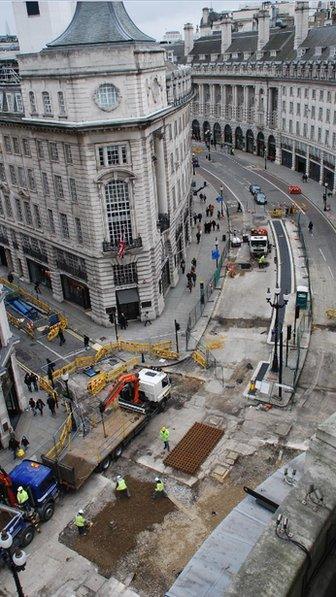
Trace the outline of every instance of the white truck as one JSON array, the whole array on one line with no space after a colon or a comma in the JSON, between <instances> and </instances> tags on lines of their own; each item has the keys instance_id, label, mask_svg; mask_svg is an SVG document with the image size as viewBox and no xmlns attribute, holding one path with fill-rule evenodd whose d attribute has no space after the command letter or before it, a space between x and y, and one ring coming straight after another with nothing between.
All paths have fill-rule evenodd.
<instances>
[{"instance_id":1,"label":"white truck","mask_svg":"<svg viewBox=\"0 0 336 597\"><path fill-rule=\"evenodd\" d=\"M257 228L252 228L249 241L250 254L257 258L263 255L267 255L270 249L268 233L267 229L263 227L259 227Z\"/></svg>"}]
</instances>

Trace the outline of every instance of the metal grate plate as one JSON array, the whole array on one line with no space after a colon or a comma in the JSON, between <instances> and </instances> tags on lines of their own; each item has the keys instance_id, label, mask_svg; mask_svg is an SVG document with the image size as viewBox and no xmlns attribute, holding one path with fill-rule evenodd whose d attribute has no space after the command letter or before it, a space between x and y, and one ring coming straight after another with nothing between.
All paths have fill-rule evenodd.
<instances>
[{"instance_id":1,"label":"metal grate plate","mask_svg":"<svg viewBox=\"0 0 336 597\"><path fill-rule=\"evenodd\" d=\"M224 431L202 423L195 423L177 445L165 459L164 464L188 474L194 474L210 453L223 435Z\"/></svg>"}]
</instances>

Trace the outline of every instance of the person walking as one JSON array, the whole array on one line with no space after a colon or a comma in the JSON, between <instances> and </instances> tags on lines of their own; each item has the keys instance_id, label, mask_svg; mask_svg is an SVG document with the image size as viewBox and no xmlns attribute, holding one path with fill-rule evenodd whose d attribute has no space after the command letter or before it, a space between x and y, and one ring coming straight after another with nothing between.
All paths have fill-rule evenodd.
<instances>
[{"instance_id":1,"label":"person walking","mask_svg":"<svg viewBox=\"0 0 336 597\"><path fill-rule=\"evenodd\" d=\"M10 272L7 276L7 278L8 282L12 284L14 280L13 274Z\"/></svg>"},{"instance_id":2,"label":"person walking","mask_svg":"<svg viewBox=\"0 0 336 597\"><path fill-rule=\"evenodd\" d=\"M40 286L40 282L38 281L36 281L34 287L35 291L37 295L40 294L41 294Z\"/></svg>"},{"instance_id":3,"label":"person walking","mask_svg":"<svg viewBox=\"0 0 336 597\"><path fill-rule=\"evenodd\" d=\"M204 205L206 202L207 198L205 194L203 194L203 199Z\"/></svg>"},{"instance_id":4,"label":"person walking","mask_svg":"<svg viewBox=\"0 0 336 597\"><path fill-rule=\"evenodd\" d=\"M55 364L51 362L49 358L46 359L47 363L47 374L48 378L50 381L53 388L55 387L54 384L53 376L55 365Z\"/></svg>"},{"instance_id":5,"label":"person walking","mask_svg":"<svg viewBox=\"0 0 336 597\"><path fill-rule=\"evenodd\" d=\"M36 393L39 389L38 384L38 377L33 371L30 376L30 381L33 386Z\"/></svg>"},{"instance_id":6,"label":"person walking","mask_svg":"<svg viewBox=\"0 0 336 597\"><path fill-rule=\"evenodd\" d=\"M186 273L185 272L185 260L183 257L180 263L182 274Z\"/></svg>"},{"instance_id":7,"label":"person walking","mask_svg":"<svg viewBox=\"0 0 336 597\"><path fill-rule=\"evenodd\" d=\"M198 221L201 222L202 221L202 217L203 217L201 212L199 213L198 214Z\"/></svg>"},{"instance_id":8,"label":"person walking","mask_svg":"<svg viewBox=\"0 0 336 597\"><path fill-rule=\"evenodd\" d=\"M149 323L151 326L151 322L149 318L149 312L147 311L145 313L144 320L144 324L145 328Z\"/></svg>"},{"instance_id":9,"label":"person walking","mask_svg":"<svg viewBox=\"0 0 336 597\"><path fill-rule=\"evenodd\" d=\"M89 350L90 348L90 338L86 335L84 335L83 338L84 346L85 350Z\"/></svg>"},{"instance_id":10,"label":"person walking","mask_svg":"<svg viewBox=\"0 0 336 597\"><path fill-rule=\"evenodd\" d=\"M207 207L206 210L206 218L208 218L210 213L209 207Z\"/></svg>"},{"instance_id":11,"label":"person walking","mask_svg":"<svg viewBox=\"0 0 336 597\"><path fill-rule=\"evenodd\" d=\"M126 495L129 499L130 497L130 493L128 489L127 485L124 478L120 475L118 475L116 479L116 489L117 495Z\"/></svg>"},{"instance_id":12,"label":"person walking","mask_svg":"<svg viewBox=\"0 0 336 597\"><path fill-rule=\"evenodd\" d=\"M193 217L193 221L195 226L197 222L197 216L196 212L194 212Z\"/></svg>"},{"instance_id":13,"label":"person walking","mask_svg":"<svg viewBox=\"0 0 336 597\"><path fill-rule=\"evenodd\" d=\"M163 497L167 497L167 493L166 495L164 484L162 480L158 477L156 477L155 480L155 484L153 496L153 499L155 499Z\"/></svg>"},{"instance_id":14,"label":"person walking","mask_svg":"<svg viewBox=\"0 0 336 597\"><path fill-rule=\"evenodd\" d=\"M203 199L203 194L201 193L200 192L199 197L200 201L204 200Z\"/></svg>"},{"instance_id":15,"label":"person walking","mask_svg":"<svg viewBox=\"0 0 336 597\"><path fill-rule=\"evenodd\" d=\"M216 227L216 221L214 220L213 219L211 223L213 231L215 231Z\"/></svg>"},{"instance_id":16,"label":"person walking","mask_svg":"<svg viewBox=\"0 0 336 597\"><path fill-rule=\"evenodd\" d=\"M53 416L56 414L55 411L55 401L54 399L50 394L47 399L47 404L50 411Z\"/></svg>"},{"instance_id":17,"label":"person walking","mask_svg":"<svg viewBox=\"0 0 336 597\"><path fill-rule=\"evenodd\" d=\"M120 325L121 329L126 329L128 324L127 319L124 313L122 311L120 314Z\"/></svg>"},{"instance_id":18,"label":"person walking","mask_svg":"<svg viewBox=\"0 0 336 597\"><path fill-rule=\"evenodd\" d=\"M196 232L196 236L197 244L201 243L200 242L201 236L201 232L199 229L197 233Z\"/></svg>"},{"instance_id":19,"label":"person walking","mask_svg":"<svg viewBox=\"0 0 336 597\"><path fill-rule=\"evenodd\" d=\"M88 524L84 516L84 512L83 509L79 509L77 515L75 516L74 523L78 530L78 535L83 536L87 534L86 532L88 525Z\"/></svg>"},{"instance_id":20,"label":"person walking","mask_svg":"<svg viewBox=\"0 0 336 597\"><path fill-rule=\"evenodd\" d=\"M24 379L24 383L25 383L30 393L31 391L32 393L32 386L31 375L28 371L25 375Z\"/></svg>"},{"instance_id":21,"label":"person walking","mask_svg":"<svg viewBox=\"0 0 336 597\"><path fill-rule=\"evenodd\" d=\"M196 286L196 282L197 276L195 271L192 271L191 274L192 282L194 287Z\"/></svg>"},{"instance_id":22,"label":"person walking","mask_svg":"<svg viewBox=\"0 0 336 597\"><path fill-rule=\"evenodd\" d=\"M193 284L192 285L192 280L190 279L187 284L187 287L190 293L192 292Z\"/></svg>"},{"instance_id":23,"label":"person walking","mask_svg":"<svg viewBox=\"0 0 336 597\"><path fill-rule=\"evenodd\" d=\"M187 282L187 288L189 283L190 282L192 281L192 274L193 273L189 272L186 274Z\"/></svg>"},{"instance_id":24,"label":"person walking","mask_svg":"<svg viewBox=\"0 0 336 597\"><path fill-rule=\"evenodd\" d=\"M196 258L194 257L191 261L192 266L196 268L197 262Z\"/></svg>"},{"instance_id":25,"label":"person walking","mask_svg":"<svg viewBox=\"0 0 336 597\"><path fill-rule=\"evenodd\" d=\"M217 220L220 220L221 218L221 214L220 210L217 210Z\"/></svg>"},{"instance_id":26,"label":"person walking","mask_svg":"<svg viewBox=\"0 0 336 597\"><path fill-rule=\"evenodd\" d=\"M237 203L237 213L240 212L242 212L242 206L239 200Z\"/></svg>"},{"instance_id":27,"label":"person walking","mask_svg":"<svg viewBox=\"0 0 336 597\"><path fill-rule=\"evenodd\" d=\"M29 496L26 490L21 486L19 486L17 492L17 501L18 503L20 508L21 508L27 512L30 510Z\"/></svg>"},{"instance_id":28,"label":"person walking","mask_svg":"<svg viewBox=\"0 0 336 597\"><path fill-rule=\"evenodd\" d=\"M38 398L36 402L36 409L40 411L40 415L43 416L43 409L45 406L45 404L41 398Z\"/></svg>"},{"instance_id":29,"label":"person walking","mask_svg":"<svg viewBox=\"0 0 336 597\"><path fill-rule=\"evenodd\" d=\"M25 452L26 452L30 443L28 439L24 434L21 439L21 444Z\"/></svg>"},{"instance_id":30,"label":"person walking","mask_svg":"<svg viewBox=\"0 0 336 597\"><path fill-rule=\"evenodd\" d=\"M29 401L29 405L33 414L33 416L36 416L36 403L32 396Z\"/></svg>"},{"instance_id":31,"label":"person walking","mask_svg":"<svg viewBox=\"0 0 336 597\"><path fill-rule=\"evenodd\" d=\"M14 434L14 436L10 437L8 446L11 451L12 449L14 460L17 458L17 451L20 445Z\"/></svg>"},{"instance_id":32,"label":"person walking","mask_svg":"<svg viewBox=\"0 0 336 597\"><path fill-rule=\"evenodd\" d=\"M169 430L167 427L163 426L160 430L160 438L163 443L163 449L168 451L169 453L170 449L169 438L170 434Z\"/></svg>"},{"instance_id":33,"label":"person walking","mask_svg":"<svg viewBox=\"0 0 336 597\"><path fill-rule=\"evenodd\" d=\"M60 339L60 344L58 345L62 346L66 342L63 332L61 328L59 328L58 335L59 341Z\"/></svg>"},{"instance_id":34,"label":"person walking","mask_svg":"<svg viewBox=\"0 0 336 597\"><path fill-rule=\"evenodd\" d=\"M313 223L311 220L308 225L309 232L312 233L313 231Z\"/></svg>"}]
</instances>

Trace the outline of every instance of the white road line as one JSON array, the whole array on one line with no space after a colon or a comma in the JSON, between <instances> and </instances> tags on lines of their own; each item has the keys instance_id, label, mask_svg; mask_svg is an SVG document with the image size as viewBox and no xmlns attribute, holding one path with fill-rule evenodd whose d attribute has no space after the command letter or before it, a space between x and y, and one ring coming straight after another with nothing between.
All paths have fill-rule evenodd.
<instances>
[{"instance_id":1,"label":"white road line","mask_svg":"<svg viewBox=\"0 0 336 597\"><path fill-rule=\"evenodd\" d=\"M48 345L44 344L42 341L38 340L35 341L55 355L59 357L59 359L66 361L73 357L85 352L85 348L83 348L75 352L67 354L68 355L63 355L59 353L53 349Z\"/></svg>"},{"instance_id":2,"label":"white road line","mask_svg":"<svg viewBox=\"0 0 336 597\"><path fill-rule=\"evenodd\" d=\"M63 356L56 351L51 348L49 347L51 346L46 345L41 341L40 340L36 340L37 344L38 343L45 348L60 358L63 358Z\"/></svg>"},{"instance_id":3,"label":"white road line","mask_svg":"<svg viewBox=\"0 0 336 597\"><path fill-rule=\"evenodd\" d=\"M319 248L319 250L325 262L326 262L326 258L321 248Z\"/></svg>"},{"instance_id":4,"label":"white road line","mask_svg":"<svg viewBox=\"0 0 336 597\"><path fill-rule=\"evenodd\" d=\"M328 266L328 268L331 276L334 280L334 275L329 265Z\"/></svg>"},{"instance_id":5,"label":"white road line","mask_svg":"<svg viewBox=\"0 0 336 597\"><path fill-rule=\"evenodd\" d=\"M235 197L238 202L242 207L242 211L244 212L245 211L244 206L241 201L235 193L223 180L203 166L202 165L202 169L207 172L212 176L216 178L221 184L222 185L224 185L231 194Z\"/></svg>"},{"instance_id":6,"label":"white road line","mask_svg":"<svg viewBox=\"0 0 336 597\"><path fill-rule=\"evenodd\" d=\"M297 208L302 214L305 214L304 210L298 205L296 201L291 198L289 194L288 194L279 187L274 183L270 181L259 173L256 173L256 175L260 177L264 180L270 184L287 197Z\"/></svg>"}]
</instances>

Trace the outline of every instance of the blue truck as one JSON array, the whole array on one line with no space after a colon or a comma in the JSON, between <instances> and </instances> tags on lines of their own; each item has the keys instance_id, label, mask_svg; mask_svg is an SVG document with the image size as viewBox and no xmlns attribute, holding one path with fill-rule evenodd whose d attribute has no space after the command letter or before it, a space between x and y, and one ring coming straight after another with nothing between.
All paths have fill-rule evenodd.
<instances>
[{"instance_id":1,"label":"blue truck","mask_svg":"<svg viewBox=\"0 0 336 597\"><path fill-rule=\"evenodd\" d=\"M36 529L33 523L29 520L24 512L13 507L4 504L0 504L0 532L6 531L6 532L10 533L13 539L13 548L23 548L29 545L35 536ZM2 548L0 548L0 562L2 558Z\"/></svg>"}]
</instances>

